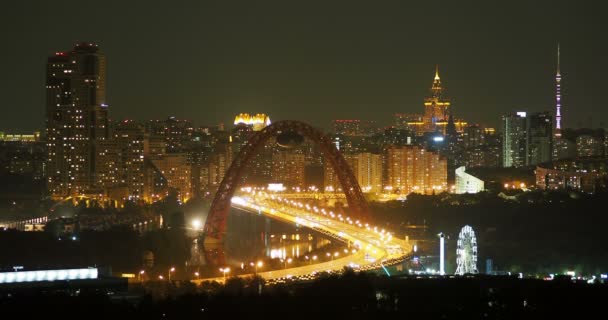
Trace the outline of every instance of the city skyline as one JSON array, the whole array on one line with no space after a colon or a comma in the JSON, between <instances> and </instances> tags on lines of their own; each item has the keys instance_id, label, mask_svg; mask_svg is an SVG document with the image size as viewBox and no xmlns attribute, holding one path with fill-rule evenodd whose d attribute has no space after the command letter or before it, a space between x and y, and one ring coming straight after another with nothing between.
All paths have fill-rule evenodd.
<instances>
[{"instance_id":1,"label":"city skyline","mask_svg":"<svg viewBox=\"0 0 608 320\"><path fill-rule=\"evenodd\" d=\"M9 16L1 23L25 28L2 28L7 46L21 50L7 50L2 69L17 77L4 79L5 103L11 107L0 121L0 128L13 132L32 131L44 127L41 112L44 108L44 77L39 68L48 56L81 40L97 42L108 57L108 103L114 120L129 119L141 120L162 119L171 116L190 120L197 125L229 124L234 115L244 111L264 112L274 119L301 119L327 129L332 119L375 119L382 124L390 124L393 114L418 112L427 94L437 63L457 118L497 127L502 114L520 110L535 111L555 110L556 43L561 43L561 69L563 76L563 127L589 126L592 114L594 128L605 121L607 111L601 108L601 76L608 65L602 58L607 44L591 40L599 36L601 20L595 18L591 8L569 10L563 1L552 6L534 3L524 9L513 6L498 14L481 5L468 14L469 22L461 22L454 17L468 10L448 4L437 6L409 5L375 5L366 23L359 23L368 8L354 4L348 7L331 4L319 11L315 5L291 11L288 5L244 5L237 8L207 5L189 10L156 7L134 8L128 5L119 8L109 4L89 16L81 17L76 9L40 6L39 10L18 21ZM439 31L443 37L430 39L413 28L432 18L450 24L450 28L432 25L430 31ZM112 15L113 25L84 23L78 28L66 28L66 17L71 15L78 22L99 20ZM161 9L169 9L163 24L155 25L152 17L159 17ZM521 23L503 30L504 23L516 16ZM136 26L130 27L129 14L137 14ZM447 50L421 50L439 44ZM553 16L562 16L564 22L551 24ZM25 10L20 4L13 4L17 12ZM416 18L415 12L433 12ZM284 30L275 30L274 25L280 23ZM47 17L56 17L50 25ZM46 32L36 32L48 25Z\"/></svg>"}]
</instances>

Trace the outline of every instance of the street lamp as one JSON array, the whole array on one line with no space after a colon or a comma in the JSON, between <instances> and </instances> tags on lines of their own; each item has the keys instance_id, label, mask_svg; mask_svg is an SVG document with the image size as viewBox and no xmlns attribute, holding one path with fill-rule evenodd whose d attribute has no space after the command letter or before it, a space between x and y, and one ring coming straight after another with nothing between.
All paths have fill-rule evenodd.
<instances>
[{"instance_id":1,"label":"street lamp","mask_svg":"<svg viewBox=\"0 0 608 320\"><path fill-rule=\"evenodd\" d=\"M196 230L199 230L201 226L201 220L197 219L193 219L191 223L193 228Z\"/></svg>"},{"instance_id":2,"label":"street lamp","mask_svg":"<svg viewBox=\"0 0 608 320\"><path fill-rule=\"evenodd\" d=\"M287 264L292 262L293 261L292 258L287 258L289 259L284 260L285 264L285 269L287 268Z\"/></svg>"},{"instance_id":3,"label":"street lamp","mask_svg":"<svg viewBox=\"0 0 608 320\"><path fill-rule=\"evenodd\" d=\"M145 270L141 270L139 273L139 277L140 281L143 281L143 276L145 272Z\"/></svg>"},{"instance_id":4,"label":"street lamp","mask_svg":"<svg viewBox=\"0 0 608 320\"><path fill-rule=\"evenodd\" d=\"M199 272L194 272L194 274L197 280L199 279L199 274L200 276Z\"/></svg>"},{"instance_id":5,"label":"street lamp","mask_svg":"<svg viewBox=\"0 0 608 320\"><path fill-rule=\"evenodd\" d=\"M226 268L220 268L219 271L223 273L224 280L224 284L226 281L226 275L229 271L230 273L230 268L228 267L224 267Z\"/></svg>"},{"instance_id":6,"label":"street lamp","mask_svg":"<svg viewBox=\"0 0 608 320\"><path fill-rule=\"evenodd\" d=\"M171 281L171 273L175 272L175 268L173 267L171 267L168 274L168 280Z\"/></svg>"}]
</instances>

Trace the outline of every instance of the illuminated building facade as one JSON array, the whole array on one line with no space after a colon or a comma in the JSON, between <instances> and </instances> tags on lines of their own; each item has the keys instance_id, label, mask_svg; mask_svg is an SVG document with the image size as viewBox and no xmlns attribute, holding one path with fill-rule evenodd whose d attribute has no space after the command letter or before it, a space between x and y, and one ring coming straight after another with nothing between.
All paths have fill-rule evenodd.
<instances>
[{"instance_id":1,"label":"illuminated building facade","mask_svg":"<svg viewBox=\"0 0 608 320\"><path fill-rule=\"evenodd\" d=\"M561 136L561 137L555 139L553 144L552 159L555 161L559 160L575 158L577 154L577 147L576 143L572 141Z\"/></svg>"},{"instance_id":2,"label":"illuminated building facade","mask_svg":"<svg viewBox=\"0 0 608 320\"><path fill-rule=\"evenodd\" d=\"M596 136L584 134L580 135L576 138L576 153L579 158L591 157L602 156L604 152L603 151L603 146L604 142Z\"/></svg>"},{"instance_id":3,"label":"illuminated building facade","mask_svg":"<svg viewBox=\"0 0 608 320\"><path fill-rule=\"evenodd\" d=\"M527 152L526 145L527 134L526 129L526 112L519 112L502 116L503 148L502 154L503 158L503 167L523 167L526 163L526 156Z\"/></svg>"},{"instance_id":4,"label":"illuminated building facade","mask_svg":"<svg viewBox=\"0 0 608 320\"><path fill-rule=\"evenodd\" d=\"M360 153L356 155L356 167L351 168L363 192L378 193L382 191L383 171L383 160L381 154L365 153Z\"/></svg>"},{"instance_id":5,"label":"illuminated building facade","mask_svg":"<svg viewBox=\"0 0 608 320\"><path fill-rule=\"evenodd\" d=\"M191 122L187 120L181 120L174 117L170 117L165 120L151 120L146 123L146 132L149 137L150 141L157 141L164 140L165 144L164 148L166 153L177 153L186 152L189 148L191 144L194 131L194 129Z\"/></svg>"},{"instance_id":6,"label":"illuminated building facade","mask_svg":"<svg viewBox=\"0 0 608 320\"><path fill-rule=\"evenodd\" d=\"M37 131L32 134L9 134L2 131L0 131L0 142L18 142L22 143L35 142L39 142L40 140L40 132Z\"/></svg>"},{"instance_id":7,"label":"illuminated building facade","mask_svg":"<svg viewBox=\"0 0 608 320\"><path fill-rule=\"evenodd\" d=\"M30 177L34 180L40 180L44 179L45 173L45 160L47 156L44 142L39 140L39 135L4 134L0 131L0 176L7 174L21 175Z\"/></svg>"},{"instance_id":8,"label":"illuminated building facade","mask_svg":"<svg viewBox=\"0 0 608 320\"><path fill-rule=\"evenodd\" d=\"M418 146L403 146L399 147L389 147L386 151L386 180L384 188L387 192L402 194L416 193L427 194L439 193L447 190L447 160L441 158L439 153L428 151Z\"/></svg>"},{"instance_id":9,"label":"illuminated building facade","mask_svg":"<svg viewBox=\"0 0 608 320\"><path fill-rule=\"evenodd\" d=\"M145 130L143 125L133 121L125 120L117 124L113 129L113 139L117 144L120 151L120 158L121 170L119 175L120 183L126 186L128 191L127 199L136 201L142 199L144 194L144 148Z\"/></svg>"},{"instance_id":10,"label":"illuminated building facade","mask_svg":"<svg viewBox=\"0 0 608 320\"><path fill-rule=\"evenodd\" d=\"M144 126L133 121L126 120L116 124L112 129L111 139L96 142L95 169L95 186L99 189L99 193L104 195L103 198L121 203L127 200L137 201L144 200Z\"/></svg>"},{"instance_id":11,"label":"illuminated building facade","mask_svg":"<svg viewBox=\"0 0 608 320\"><path fill-rule=\"evenodd\" d=\"M502 116L503 134L503 167L520 167L534 165L545 162L551 161L552 157L553 143L553 130L552 117L548 112L544 112L528 114L527 112L517 112Z\"/></svg>"},{"instance_id":12,"label":"illuminated building facade","mask_svg":"<svg viewBox=\"0 0 608 320\"><path fill-rule=\"evenodd\" d=\"M149 159L155 168L162 176L166 182L167 189L177 192L178 199L183 202L187 201L193 196L192 170L192 166L188 161L188 155L184 153L171 153L160 157L156 157Z\"/></svg>"},{"instance_id":13,"label":"illuminated building facade","mask_svg":"<svg viewBox=\"0 0 608 320\"><path fill-rule=\"evenodd\" d=\"M406 129L411 130L417 136L421 136L427 133L439 133L446 136L450 122L450 116L453 114L451 108L451 102L444 94L444 89L442 85L437 65L435 76L430 90L430 94L424 101L424 106L425 110L424 114L395 114L395 123L397 128ZM461 119L452 119L456 132L461 133L468 124Z\"/></svg>"},{"instance_id":14,"label":"illuminated building facade","mask_svg":"<svg viewBox=\"0 0 608 320\"><path fill-rule=\"evenodd\" d=\"M356 178L361 188L364 193L377 193L382 192L383 172L383 162L382 155L366 152L365 153L349 154L344 154L343 156L351 169L353 174ZM324 185L326 191L340 191L340 184L335 169L326 161L324 168Z\"/></svg>"},{"instance_id":15,"label":"illuminated building facade","mask_svg":"<svg viewBox=\"0 0 608 320\"><path fill-rule=\"evenodd\" d=\"M599 188L604 188L608 187L608 159L604 158L597 158L595 159L573 160L563 160L545 164L536 167L536 184L539 189L548 190L568 190L572 189L587 192L594 192Z\"/></svg>"},{"instance_id":16,"label":"illuminated building facade","mask_svg":"<svg viewBox=\"0 0 608 320\"><path fill-rule=\"evenodd\" d=\"M553 137L553 123L551 114L549 112L531 113L527 118L527 156L526 165L529 166L551 161L552 159Z\"/></svg>"},{"instance_id":17,"label":"illuminated building facade","mask_svg":"<svg viewBox=\"0 0 608 320\"><path fill-rule=\"evenodd\" d=\"M286 150L281 150L277 151L272 154L272 161L273 165L272 170L272 182L281 183L289 187L296 187L305 188L305 155L298 149L288 149Z\"/></svg>"},{"instance_id":18,"label":"illuminated building facade","mask_svg":"<svg viewBox=\"0 0 608 320\"><path fill-rule=\"evenodd\" d=\"M485 144L484 138L485 134L484 128L479 125L469 125L465 127L462 135L463 139L464 149L480 147Z\"/></svg>"},{"instance_id":19,"label":"illuminated building facade","mask_svg":"<svg viewBox=\"0 0 608 320\"><path fill-rule=\"evenodd\" d=\"M47 173L47 187L52 198L57 199L72 195L84 194L94 186L95 176L95 162L94 158L96 144L109 138L108 123L108 106L106 100L106 60L104 55L100 53L97 45L92 43L77 43L70 52L58 52L48 58L46 69L46 117L47 157L46 161Z\"/></svg>"},{"instance_id":20,"label":"illuminated building facade","mask_svg":"<svg viewBox=\"0 0 608 320\"><path fill-rule=\"evenodd\" d=\"M253 131L259 131L271 124L269 116L262 114L251 115L247 113L241 113L235 117L234 124L236 126L243 125L251 127Z\"/></svg>"},{"instance_id":21,"label":"illuminated building facade","mask_svg":"<svg viewBox=\"0 0 608 320\"><path fill-rule=\"evenodd\" d=\"M423 116L420 114L414 114L398 113L394 115L394 124L396 128L401 129L407 129L413 132L423 132L418 127L422 128L423 122Z\"/></svg>"},{"instance_id":22,"label":"illuminated building facade","mask_svg":"<svg viewBox=\"0 0 608 320\"><path fill-rule=\"evenodd\" d=\"M444 97L438 69L438 65L436 71L430 94L430 96L426 98L424 103L425 109L425 113L423 119L425 132L438 132L437 123L446 122L448 121L450 113L450 108L451 102Z\"/></svg>"},{"instance_id":23,"label":"illuminated building facade","mask_svg":"<svg viewBox=\"0 0 608 320\"><path fill-rule=\"evenodd\" d=\"M468 125L462 134L463 147L462 162L466 167L502 167L502 160L501 155L502 147L500 141L500 136L496 134L495 128L484 128L479 125Z\"/></svg>"},{"instance_id":24,"label":"illuminated building facade","mask_svg":"<svg viewBox=\"0 0 608 320\"><path fill-rule=\"evenodd\" d=\"M455 174L456 179L455 188L455 193L458 194L470 193L473 194L480 192L484 190L484 181L480 179L465 172L465 167L463 166L456 169Z\"/></svg>"}]
</instances>

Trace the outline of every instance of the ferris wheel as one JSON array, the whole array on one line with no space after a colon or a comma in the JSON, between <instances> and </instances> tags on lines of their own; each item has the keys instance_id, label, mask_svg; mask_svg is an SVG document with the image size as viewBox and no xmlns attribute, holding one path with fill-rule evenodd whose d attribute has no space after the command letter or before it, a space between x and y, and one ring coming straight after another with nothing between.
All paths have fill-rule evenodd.
<instances>
[{"instance_id":1,"label":"ferris wheel","mask_svg":"<svg viewBox=\"0 0 608 320\"><path fill-rule=\"evenodd\" d=\"M457 243L457 266L456 275L463 275L469 273L475 274L478 273L477 266L477 243L473 229L469 225L465 225L460 231Z\"/></svg>"}]
</instances>

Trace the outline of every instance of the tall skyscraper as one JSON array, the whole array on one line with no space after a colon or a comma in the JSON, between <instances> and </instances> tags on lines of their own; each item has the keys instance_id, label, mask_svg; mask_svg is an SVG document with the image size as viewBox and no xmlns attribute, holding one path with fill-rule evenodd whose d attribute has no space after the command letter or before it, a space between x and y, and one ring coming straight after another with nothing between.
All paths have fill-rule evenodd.
<instances>
[{"instance_id":1,"label":"tall skyscraper","mask_svg":"<svg viewBox=\"0 0 608 320\"><path fill-rule=\"evenodd\" d=\"M552 118L548 112L544 112L529 114L526 112L517 112L517 113L505 115L502 119L503 125L503 167L520 167L539 164L540 163L551 161L552 157L553 136L552 131L553 126L552 122Z\"/></svg>"},{"instance_id":2,"label":"tall skyscraper","mask_svg":"<svg viewBox=\"0 0 608 320\"><path fill-rule=\"evenodd\" d=\"M536 113L530 114L527 118L527 155L526 164L528 166L551 161L552 157L553 135L553 123L551 115L549 112L542 112L540 113Z\"/></svg>"},{"instance_id":3,"label":"tall skyscraper","mask_svg":"<svg viewBox=\"0 0 608 320\"><path fill-rule=\"evenodd\" d=\"M444 97L440 78L437 65L433 83L430 91L431 95L425 99L424 106L425 104L425 113L423 119L426 132L436 132L438 122L444 123L443 122L447 123L450 113L450 108L451 102Z\"/></svg>"},{"instance_id":4,"label":"tall skyscraper","mask_svg":"<svg viewBox=\"0 0 608 320\"><path fill-rule=\"evenodd\" d=\"M503 146L503 153L502 151L503 159L503 167L521 167L525 166L527 153L526 144L527 135L526 128L526 112L518 112L512 114L504 115L502 118Z\"/></svg>"},{"instance_id":5,"label":"tall skyscraper","mask_svg":"<svg viewBox=\"0 0 608 320\"><path fill-rule=\"evenodd\" d=\"M560 61L560 47L558 42L557 55L557 61L556 84L556 107L555 130L555 136L560 139L561 135L561 84Z\"/></svg>"},{"instance_id":6,"label":"tall skyscraper","mask_svg":"<svg viewBox=\"0 0 608 320\"><path fill-rule=\"evenodd\" d=\"M58 52L48 58L46 69L46 125L47 147L47 187L52 197L56 199L72 195L83 194L94 187L96 143L107 139L109 135L108 128L108 105L106 101L106 57L99 52L98 44L79 42L68 52Z\"/></svg>"}]
</instances>

